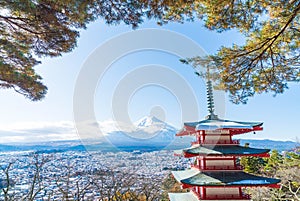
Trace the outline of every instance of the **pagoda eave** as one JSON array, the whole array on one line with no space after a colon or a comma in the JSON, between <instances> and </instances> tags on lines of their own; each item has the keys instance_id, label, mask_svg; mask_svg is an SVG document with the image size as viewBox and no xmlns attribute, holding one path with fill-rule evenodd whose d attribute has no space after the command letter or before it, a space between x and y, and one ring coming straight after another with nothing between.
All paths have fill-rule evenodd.
<instances>
[{"instance_id":1,"label":"pagoda eave","mask_svg":"<svg viewBox=\"0 0 300 201\"><path fill-rule=\"evenodd\" d=\"M230 129L229 133L232 135L238 135L248 133L250 132L261 131L263 130L263 127L254 127L251 129Z\"/></svg>"},{"instance_id":2,"label":"pagoda eave","mask_svg":"<svg viewBox=\"0 0 300 201\"><path fill-rule=\"evenodd\" d=\"M183 129L179 131L176 135L177 136L181 136L194 135L198 132L208 133L212 131L217 131L217 130L225 132L232 135L244 134L245 133L259 131L263 130L263 126L262 128L263 123L259 122L244 122L234 121L228 120L217 119L213 120L205 120L198 122L192 122L184 123L184 125Z\"/></svg>"},{"instance_id":3,"label":"pagoda eave","mask_svg":"<svg viewBox=\"0 0 300 201\"><path fill-rule=\"evenodd\" d=\"M219 131L226 132L226 134L235 135L245 134L246 133L258 131L262 131L263 129L263 127L258 127L243 129L230 128L226 129L222 129L206 130L196 130L195 127L185 126L184 127L184 128L177 133L176 136L185 136L196 135L198 131L199 132L202 132L204 134L209 134L213 131L217 132Z\"/></svg>"},{"instance_id":4,"label":"pagoda eave","mask_svg":"<svg viewBox=\"0 0 300 201\"><path fill-rule=\"evenodd\" d=\"M191 175L190 177L180 180L180 183L182 183L184 187L188 188L194 186L209 186L218 187L216 186L225 187L231 187L229 186L236 187L245 187L264 186L268 187L276 185L281 181L278 179L276 179L258 176L250 174L243 172L199 172L201 173Z\"/></svg>"},{"instance_id":5,"label":"pagoda eave","mask_svg":"<svg viewBox=\"0 0 300 201\"><path fill-rule=\"evenodd\" d=\"M179 131L176 135L177 136L184 136L195 135L196 133L195 127L184 125L183 129Z\"/></svg>"},{"instance_id":6,"label":"pagoda eave","mask_svg":"<svg viewBox=\"0 0 300 201\"><path fill-rule=\"evenodd\" d=\"M229 188L246 187L256 188L257 187L264 187L277 188L277 189L281 187L281 185L277 184L255 184L239 185L238 184L236 185L218 184L205 184L201 185L189 184L182 183L182 188L184 189L188 188L192 188L196 186L210 187L219 188L225 188L223 187Z\"/></svg>"},{"instance_id":7,"label":"pagoda eave","mask_svg":"<svg viewBox=\"0 0 300 201\"><path fill-rule=\"evenodd\" d=\"M182 149L182 155L187 158L199 156L212 156L217 157L230 156L235 157L248 156L265 157L269 157L269 153L270 149L262 149L246 147L238 145L230 145L232 146L224 145L195 145L191 147L186 149ZM177 151L177 154L179 154L179 151Z\"/></svg>"},{"instance_id":8,"label":"pagoda eave","mask_svg":"<svg viewBox=\"0 0 300 201\"><path fill-rule=\"evenodd\" d=\"M238 157L247 156L260 157L269 158L270 156L270 154L269 153L253 154L199 154L184 152L183 150L183 154L173 154L176 156L182 156L182 155L186 158L190 158L200 156L211 156L215 157L226 156L234 156Z\"/></svg>"}]
</instances>

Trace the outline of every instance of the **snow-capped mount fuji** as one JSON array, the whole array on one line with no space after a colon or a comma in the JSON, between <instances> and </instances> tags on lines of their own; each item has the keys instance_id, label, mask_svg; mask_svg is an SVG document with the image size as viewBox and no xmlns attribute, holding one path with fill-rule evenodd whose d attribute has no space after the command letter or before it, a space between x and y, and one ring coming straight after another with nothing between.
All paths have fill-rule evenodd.
<instances>
[{"instance_id":1,"label":"snow-capped mount fuji","mask_svg":"<svg viewBox=\"0 0 300 201\"><path fill-rule=\"evenodd\" d=\"M168 124L164 122L154 116L146 116L142 118L136 122L135 123L136 126L139 127L147 127L157 124L166 125Z\"/></svg>"},{"instance_id":2,"label":"snow-capped mount fuji","mask_svg":"<svg viewBox=\"0 0 300 201\"><path fill-rule=\"evenodd\" d=\"M161 120L154 116L146 116L134 123L137 131L142 131L150 133L154 133L163 131L168 132L175 132L174 135L177 131L177 129L169 124Z\"/></svg>"},{"instance_id":3,"label":"snow-capped mount fuji","mask_svg":"<svg viewBox=\"0 0 300 201\"><path fill-rule=\"evenodd\" d=\"M154 116L146 116L135 122L132 128L132 125L124 126L124 122L122 127L126 128L131 127L132 129L113 129L109 132L105 133L105 138L111 143L118 146L123 146L134 145L132 146L141 145L164 146L168 145L174 141L177 129L165 122L161 120ZM101 122L100 125L101 128ZM110 129L105 129L108 130Z\"/></svg>"}]
</instances>

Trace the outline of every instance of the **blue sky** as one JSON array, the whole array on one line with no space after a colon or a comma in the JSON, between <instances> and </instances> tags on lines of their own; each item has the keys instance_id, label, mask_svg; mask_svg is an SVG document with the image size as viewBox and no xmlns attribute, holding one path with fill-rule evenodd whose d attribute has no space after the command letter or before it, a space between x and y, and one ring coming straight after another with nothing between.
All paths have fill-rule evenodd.
<instances>
[{"instance_id":1,"label":"blue sky","mask_svg":"<svg viewBox=\"0 0 300 201\"><path fill-rule=\"evenodd\" d=\"M183 117L184 104L187 100L183 98L185 93L194 97L197 102L197 120L204 118L206 114L206 98L204 81L194 75L193 69L179 62L179 57L166 52L151 50L145 50L132 53L120 58L111 65L97 85L94 95L94 110L97 121L104 121L109 119L116 120L117 112L113 110L114 104L119 104L119 101L124 101L127 105L123 112L127 113L132 123L146 115L154 114L180 129L183 120L193 121L192 116ZM26 141L72 139L76 139L76 133L73 124L73 99L76 82L86 59L102 44L121 34L132 31L130 27L122 25L116 26L107 26L100 20L89 25L87 29L81 31L81 36L78 41L78 47L73 51L58 58L42 58L42 64L36 67L37 72L44 78L44 83L48 86L49 90L45 99L39 102L31 102L20 95L10 90L0 90L1 99L0 134L1 143L19 141ZM297 125L300 125L299 115L300 107L300 91L299 84L290 84L290 89L274 98L271 94L256 95L254 98L250 98L247 105L234 105L228 100L228 96L218 92L216 96L216 109L220 116L228 119L246 121L264 121L264 131L256 134L248 134L238 137L283 140L296 140L299 135ZM240 44L244 43L244 38L235 31L220 33L211 32L203 28L199 22L181 24L173 23L161 27L152 22L147 22L141 26L139 30L147 28L165 29L173 31L193 40L208 53L214 53L222 46L230 46L234 43ZM139 69L146 69L153 66L171 73L167 75L157 75L160 80L170 79L166 86L158 82L134 86L135 90L126 98L115 96L120 91L126 91L126 85L122 84L134 79ZM141 74L137 79L142 80L156 75ZM180 88L182 83L186 84L185 88L179 92L174 89ZM119 48L128 45L129 40L119 44ZM179 81L171 82L174 77ZM87 77L86 82L90 82Z\"/></svg>"}]
</instances>

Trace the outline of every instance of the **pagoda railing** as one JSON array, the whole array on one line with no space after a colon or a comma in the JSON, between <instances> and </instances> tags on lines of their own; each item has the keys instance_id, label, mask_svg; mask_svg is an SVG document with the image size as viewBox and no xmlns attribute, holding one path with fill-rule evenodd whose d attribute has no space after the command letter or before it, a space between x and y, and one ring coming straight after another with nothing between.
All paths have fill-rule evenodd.
<instances>
[{"instance_id":1,"label":"pagoda railing","mask_svg":"<svg viewBox=\"0 0 300 201\"><path fill-rule=\"evenodd\" d=\"M196 192L196 187L192 187L191 190L192 193L200 200L216 200L220 199L220 200L224 199L231 200L249 200L251 199L251 195L244 193L243 193L240 195L228 195L224 194L210 195L206 195L204 196L199 193Z\"/></svg>"},{"instance_id":2,"label":"pagoda railing","mask_svg":"<svg viewBox=\"0 0 300 201\"><path fill-rule=\"evenodd\" d=\"M229 144L238 145L240 144L240 140L203 140L205 141L201 142L201 144ZM199 145L199 141L193 141L195 142L191 142L192 147L194 145Z\"/></svg>"},{"instance_id":3,"label":"pagoda railing","mask_svg":"<svg viewBox=\"0 0 300 201\"><path fill-rule=\"evenodd\" d=\"M224 199L231 200L249 200L251 199L251 195L243 193L242 195L234 195L222 194L212 195L208 195L204 196L199 193L196 192L196 187L195 187L191 188L191 189L195 196L197 196L198 199L203 200L216 200L220 199L220 200Z\"/></svg>"},{"instance_id":4,"label":"pagoda railing","mask_svg":"<svg viewBox=\"0 0 300 201\"><path fill-rule=\"evenodd\" d=\"M239 165L235 167L236 166L206 166L205 168L202 166L195 164L193 164L190 166L201 170L243 170L243 167Z\"/></svg>"},{"instance_id":5,"label":"pagoda railing","mask_svg":"<svg viewBox=\"0 0 300 201\"><path fill-rule=\"evenodd\" d=\"M238 140L206 140L201 144L233 144L235 145L240 143L240 141Z\"/></svg>"},{"instance_id":6,"label":"pagoda railing","mask_svg":"<svg viewBox=\"0 0 300 201\"><path fill-rule=\"evenodd\" d=\"M243 200L243 199L247 200L251 199L251 196L247 194L241 195L229 195L223 194L220 194L216 195L206 195L206 197L200 196L201 199L208 200L219 200L223 199L232 200L239 200L239 199Z\"/></svg>"}]
</instances>

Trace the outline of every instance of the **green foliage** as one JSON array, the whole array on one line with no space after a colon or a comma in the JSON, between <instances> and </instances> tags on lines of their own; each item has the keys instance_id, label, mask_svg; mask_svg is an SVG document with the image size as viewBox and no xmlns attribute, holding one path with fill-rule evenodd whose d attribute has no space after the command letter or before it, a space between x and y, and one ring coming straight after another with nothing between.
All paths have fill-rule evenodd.
<instances>
[{"instance_id":1,"label":"green foliage","mask_svg":"<svg viewBox=\"0 0 300 201\"><path fill-rule=\"evenodd\" d=\"M259 174L262 167L265 165L266 161L264 159L257 157L250 156L248 157L241 157L240 163L244 168L244 170L245 172Z\"/></svg>"},{"instance_id":2,"label":"green foliage","mask_svg":"<svg viewBox=\"0 0 300 201\"><path fill-rule=\"evenodd\" d=\"M79 1L75 0L61 1L55 1L51 0L47 1L41 0L36 1L26 0L10 0L6 1L1 1L0 6L1 9L0 16L0 88L12 88L16 91L24 95L31 100L39 100L44 97L48 88L41 83L42 78L34 72L33 67L40 63L34 56L44 57L45 56L55 57L60 55L65 52L70 52L76 45L76 41L79 34L76 28L85 28L86 23L94 19L94 15L90 14L93 1Z\"/></svg>"},{"instance_id":3,"label":"green foliage","mask_svg":"<svg viewBox=\"0 0 300 201\"><path fill-rule=\"evenodd\" d=\"M235 44L231 47L222 47L216 55L211 55L208 59L210 64L203 65L213 70L217 88L222 89L230 93L231 100L235 103L246 103L249 97L253 96L257 93L270 92L274 92L274 94L283 93L288 87L288 82L299 82L300 78L300 45L299 41L300 35L300 0L287 1L275 0L264 0L262 1L209 1L206 5L204 1L196 1L203 3L205 7L203 15L207 28L221 32L230 29L234 28L240 31L247 39L245 44L240 46ZM196 68L200 65L198 57L185 60Z\"/></svg>"},{"instance_id":4,"label":"green foliage","mask_svg":"<svg viewBox=\"0 0 300 201\"><path fill-rule=\"evenodd\" d=\"M265 172L269 174L270 175L275 175L277 170L278 170L279 166L283 164L284 160L282 155L279 154L277 150L272 150L270 157L267 160L267 162L264 168Z\"/></svg>"},{"instance_id":5,"label":"green foliage","mask_svg":"<svg viewBox=\"0 0 300 201\"><path fill-rule=\"evenodd\" d=\"M79 35L79 29L84 29L89 22L102 18L107 24L118 24L122 22L135 28L147 18L157 20L158 24L164 24L170 21L181 22L199 19L203 21L206 28L220 32L235 28L248 38L243 46L222 47L218 53L209 57L209 61L206 64L217 72L215 78L218 87L229 92L233 102L237 103L241 102L246 103L248 97L252 96L256 93L268 92L281 93L288 87L287 83L291 81L299 81L300 73L299 65L300 7L300 0L263 0L259 1L247 0L171 0L151 1L141 0L137 1L127 0L67 0L63 1L55 0L8 0L0 2L0 88L11 88L33 100L39 100L44 97L48 88L41 82L42 78L34 72L33 67L40 63L35 57L55 57L71 51L76 47L76 42ZM188 62L197 67L196 57Z\"/></svg>"}]
</instances>

